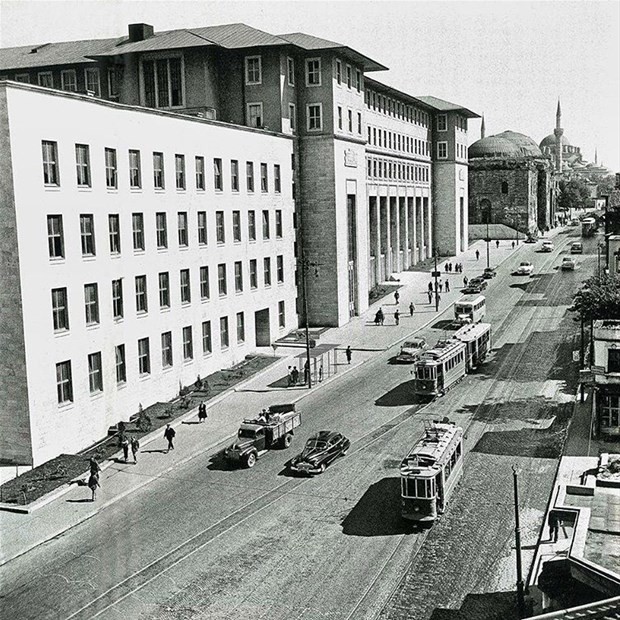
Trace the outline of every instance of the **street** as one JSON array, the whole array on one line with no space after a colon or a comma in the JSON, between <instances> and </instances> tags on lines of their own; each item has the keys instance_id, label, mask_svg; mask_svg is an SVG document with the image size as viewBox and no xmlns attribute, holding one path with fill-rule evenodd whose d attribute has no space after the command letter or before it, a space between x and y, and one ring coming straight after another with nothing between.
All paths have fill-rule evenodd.
<instances>
[{"instance_id":1,"label":"street","mask_svg":"<svg viewBox=\"0 0 620 620\"><path fill-rule=\"evenodd\" d=\"M245 619L429 619L437 607L459 608L466 594L514 590L512 464L520 468L523 546L534 545L554 474L577 370L571 356L578 347L578 327L567 310L577 286L596 268L596 238L585 241L580 270L565 273L557 268L579 230L569 229L555 238L555 250L548 254L534 252L541 243L516 250L501 266L487 290L487 321L493 325L493 354L488 364L429 406L417 405L411 391L411 366L387 363L397 352L396 346L306 397L298 404L303 419L289 451L276 450L263 456L253 469L228 469L213 451L202 455L105 509L102 513L2 567L2 616L17 619L70 618ZM466 428L465 476L445 515L429 530L416 531L399 518L399 461L421 434L426 420L446 416ZM284 466L314 431L336 429L351 439L351 450L316 478L290 478ZM521 260L531 260L535 267L532 277L512 275ZM433 344L444 331L431 326L419 333ZM441 326L453 314L450 306L438 320ZM525 571L530 551L524 553Z\"/></svg>"}]
</instances>

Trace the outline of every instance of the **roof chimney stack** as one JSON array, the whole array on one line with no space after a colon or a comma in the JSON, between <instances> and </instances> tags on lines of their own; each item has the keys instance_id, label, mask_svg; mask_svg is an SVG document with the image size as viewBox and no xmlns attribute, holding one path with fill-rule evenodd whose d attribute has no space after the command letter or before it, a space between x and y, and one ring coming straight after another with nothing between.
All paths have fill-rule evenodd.
<instances>
[{"instance_id":1,"label":"roof chimney stack","mask_svg":"<svg viewBox=\"0 0 620 620\"><path fill-rule=\"evenodd\" d=\"M129 42L135 42L142 41L153 36L154 32L153 26L148 24L142 23L135 24L129 24Z\"/></svg>"}]
</instances>

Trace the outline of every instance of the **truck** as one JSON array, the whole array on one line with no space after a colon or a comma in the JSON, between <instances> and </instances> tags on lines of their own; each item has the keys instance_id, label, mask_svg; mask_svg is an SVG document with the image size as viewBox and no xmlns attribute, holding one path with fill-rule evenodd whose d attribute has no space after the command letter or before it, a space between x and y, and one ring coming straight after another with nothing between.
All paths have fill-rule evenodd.
<instances>
[{"instance_id":1,"label":"truck","mask_svg":"<svg viewBox=\"0 0 620 620\"><path fill-rule=\"evenodd\" d=\"M236 465L243 465L248 468L253 467L258 458L270 450L277 447L286 449L291 445L295 428L301 424L301 413L297 411L294 404L271 405L257 417L250 419L244 419L238 430L237 437L233 444L224 450L223 456L228 463Z\"/></svg>"}]
</instances>

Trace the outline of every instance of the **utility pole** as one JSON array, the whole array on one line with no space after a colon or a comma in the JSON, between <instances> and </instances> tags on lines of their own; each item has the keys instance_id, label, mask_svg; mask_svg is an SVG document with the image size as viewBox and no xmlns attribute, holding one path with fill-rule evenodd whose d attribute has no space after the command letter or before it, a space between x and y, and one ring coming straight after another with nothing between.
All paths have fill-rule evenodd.
<instances>
[{"instance_id":1,"label":"utility pole","mask_svg":"<svg viewBox=\"0 0 620 620\"><path fill-rule=\"evenodd\" d=\"M311 367L310 360L311 360L310 353L311 346L310 345L308 314L307 278L307 271L309 267L318 267L318 263L314 263L305 258L302 253L302 257L298 259L301 267L302 287L303 294L304 316L305 340L306 355L307 381L308 388L312 387Z\"/></svg>"},{"instance_id":2,"label":"utility pole","mask_svg":"<svg viewBox=\"0 0 620 620\"><path fill-rule=\"evenodd\" d=\"M486 256L487 268L491 267L490 266L489 251L490 238L489 235L489 222L491 214L491 208L490 205L487 212L486 223Z\"/></svg>"},{"instance_id":3,"label":"utility pole","mask_svg":"<svg viewBox=\"0 0 620 620\"><path fill-rule=\"evenodd\" d=\"M437 313L439 309L439 299L438 280L439 274L437 266L437 250L434 250L434 270L433 274L435 282L434 281L435 293L435 309Z\"/></svg>"},{"instance_id":4,"label":"utility pole","mask_svg":"<svg viewBox=\"0 0 620 620\"><path fill-rule=\"evenodd\" d=\"M515 518L515 536L516 558L517 580L517 602L519 618L525 618L525 612L524 584L522 574L521 543L518 495L518 473L516 468L513 464L512 468L513 472L514 498Z\"/></svg>"}]
</instances>

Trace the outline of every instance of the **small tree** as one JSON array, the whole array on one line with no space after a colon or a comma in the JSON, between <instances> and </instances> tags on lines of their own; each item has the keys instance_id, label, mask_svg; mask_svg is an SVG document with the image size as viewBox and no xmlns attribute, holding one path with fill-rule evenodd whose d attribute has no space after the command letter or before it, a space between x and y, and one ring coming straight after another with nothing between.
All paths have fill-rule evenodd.
<instances>
[{"instance_id":1,"label":"small tree","mask_svg":"<svg viewBox=\"0 0 620 620\"><path fill-rule=\"evenodd\" d=\"M579 320L590 321L598 319L620 319L620 278L615 274L603 274L599 276L593 276L589 278L575 296L572 307L568 310L578 313Z\"/></svg>"},{"instance_id":2,"label":"small tree","mask_svg":"<svg viewBox=\"0 0 620 620\"><path fill-rule=\"evenodd\" d=\"M579 208L586 207L591 198L590 191L586 183L579 179L574 179L567 182L561 180L559 185L560 191L558 199L558 206L562 209Z\"/></svg>"}]
</instances>

